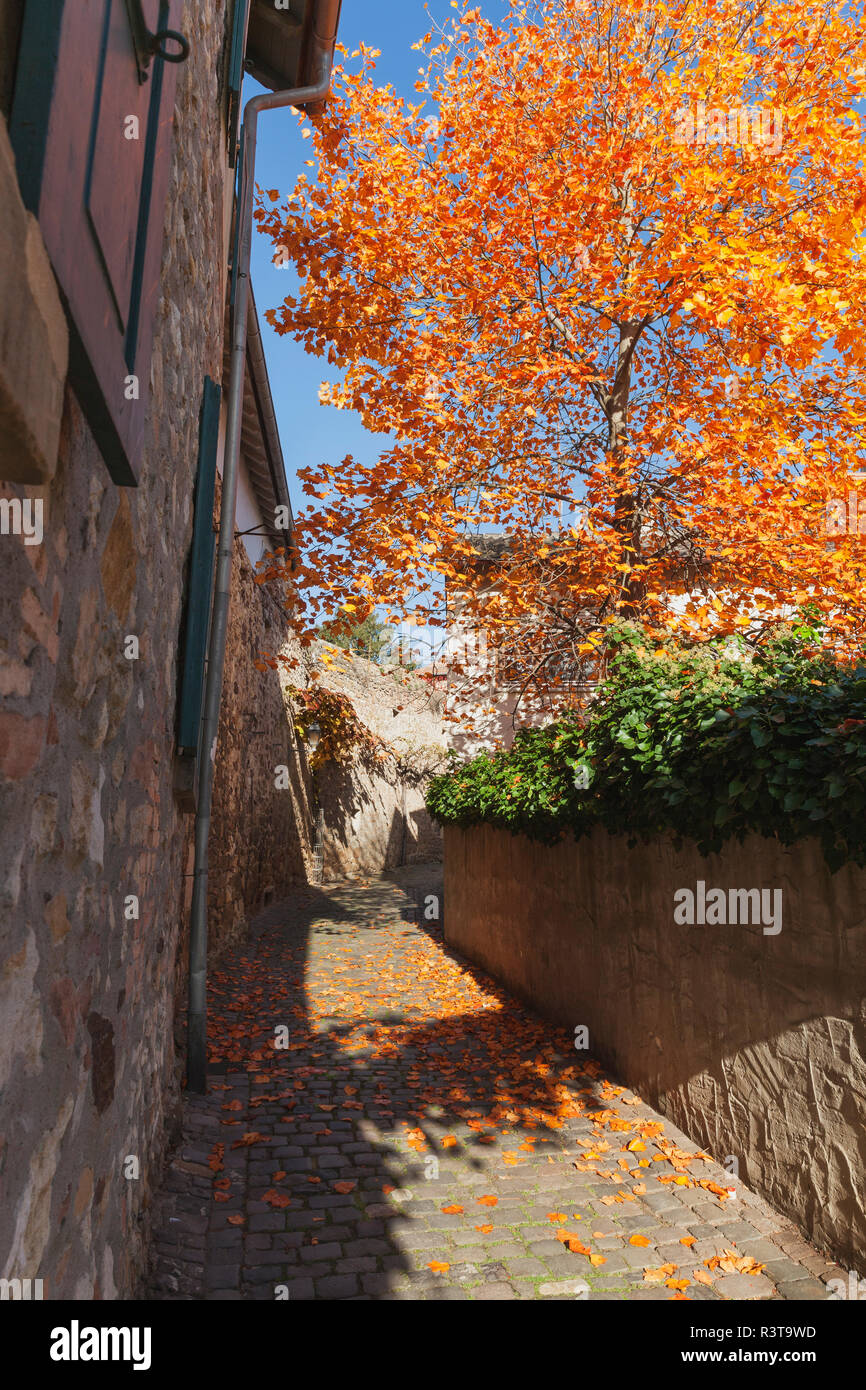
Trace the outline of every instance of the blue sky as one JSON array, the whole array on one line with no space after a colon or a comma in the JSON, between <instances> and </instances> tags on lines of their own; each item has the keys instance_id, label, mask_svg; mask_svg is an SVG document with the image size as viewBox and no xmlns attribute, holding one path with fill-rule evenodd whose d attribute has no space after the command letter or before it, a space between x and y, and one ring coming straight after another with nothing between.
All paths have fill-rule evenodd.
<instances>
[{"instance_id":1,"label":"blue sky","mask_svg":"<svg viewBox=\"0 0 866 1390\"><path fill-rule=\"evenodd\" d=\"M335 375L325 360L309 356L290 337L277 335L264 320L264 311L280 304L296 283L293 270L273 267L271 240L255 235L252 256L252 275L293 507L297 511L305 504L295 470L326 460L335 461L351 453L364 462L372 462L387 444L387 436L368 434L354 414L318 405L319 382ZM339 39L351 52L361 42L382 52L375 72L381 85L389 84L412 101L419 99L412 89L424 56L410 47L429 31L431 15L443 18L452 14L448 0L430 0L430 11L425 11L423 0L343 0ZM288 111L266 112L260 119L256 177L259 186L277 189L286 196L309 155L309 148L299 135L297 119ZM262 89L248 78L244 90L245 99ZM485 7L492 13L505 7L490 0Z\"/></svg>"},{"instance_id":2,"label":"blue sky","mask_svg":"<svg viewBox=\"0 0 866 1390\"><path fill-rule=\"evenodd\" d=\"M354 413L321 406L317 398L321 381L336 377L324 358L311 357L288 335L279 336L264 319L265 309L277 307L298 283L292 268L279 269L274 266L271 239L254 234L252 253L252 278L293 509L296 514L307 504L296 471L327 460L333 462L351 454L366 464L373 462L388 445L388 436L369 434ZM390 85L410 101L419 101L414 85L425 55L411 48L431 29L431 20L447 21L454 17L449 0L412 0L343 0L339 40L351 53L360 43L382 52L376 63L376 80L382 85ZM291 111L265 112L260 119L255 180L261 188L278 189L282 198L289 193L311 152ZM416 659L426 661L442 642L442 630L414 629L403 632L403 625L397 630L411 642ZM480 0L479 8L496 18L507 11L506 0ZM244 100L263 89L248 77L244 87Z\"/></svg>"}]
</instances>

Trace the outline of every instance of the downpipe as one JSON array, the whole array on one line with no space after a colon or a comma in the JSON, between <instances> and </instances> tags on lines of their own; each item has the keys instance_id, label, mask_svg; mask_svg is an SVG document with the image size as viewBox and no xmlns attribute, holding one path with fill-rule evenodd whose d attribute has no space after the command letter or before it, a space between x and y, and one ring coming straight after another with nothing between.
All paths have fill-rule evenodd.
<instances>
[{"instance_id":1,"label":"downpipe","mask_svg":"<svg viewBox=\"0 0 866 1390\"><path fill-rule=\"evenodd\" d=\"M330 93L339 0L329 0L322 26L327 33L315 35L319 79L311 86L258 95L246 103L242 126L243 155L237 215L238 223L236 284L231 333L232 337L218 545L200 748L201 767L195 824L193 889L190 922L187 1069L187 1091L198 1094L207 1093L207 1017L206 1013L208 857L217 741L227 635L236 504L239 469L249 299L255 169L258 118L261 111L302 106L326 100Z\"/></svg>"}]
</instances>

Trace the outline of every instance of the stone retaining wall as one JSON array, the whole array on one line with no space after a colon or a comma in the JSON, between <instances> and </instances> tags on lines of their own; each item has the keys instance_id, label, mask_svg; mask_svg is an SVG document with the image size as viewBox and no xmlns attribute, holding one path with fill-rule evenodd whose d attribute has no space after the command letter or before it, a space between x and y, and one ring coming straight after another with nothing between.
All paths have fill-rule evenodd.
<instances>
[{"instance_id":1,"label":"stone retaining wall","mask_svg":"<svg viewBox=\"0 0 866 1390\"><path fill-rule=\"evenodd\" d=\"M424 777L392 756L379 761L361 758L347 764L328 763L317 772L318 801L322 809L322 842L323 876L325 881L379 874L401 866L441 860L442 837L425 808Z\"/></svg>"},{"instance_id":2,"label":"stone retaining wall","mask_svg":"<svg viewBox=\"0 0 866 1390\"><path fill-rule=\"evenodd\" d=\"M320 817L322 869L325 882L386 872L396 867L442 860L442 833L425 808L425 790L431 775L445 766L446 749L441 696L415 675L402 670L384 671L374 662L317 642L312 650L321 686L347 697L361 723L381 741L382 758L376 753L357 755L345 763L325 763L315 777L316 815Z\"/></svg>"},{"instance_id":3,"label":"stone retaining wall","mask_svg":"<svg viewBox=\"0 0 866 1390\"><path fill-rule=\"evenodd\" d=\"M866 1266L866 872L849 865L831 875L815 840L788 849L758 836L704 858L693 844L662 838L634 848L600 829L577 843L571 837L549 848L489 827L445 830L446 939L541 1013L569 1029L589 1028L588 1050L722 1162L732 1155L742 1179L795 1221L819 1244L856 1269ZM685 887L696 893L698 880L710 888L781 890L781 930L771 935L761 925L677 925L674 894Z\"/></svg>"}]
</instances>

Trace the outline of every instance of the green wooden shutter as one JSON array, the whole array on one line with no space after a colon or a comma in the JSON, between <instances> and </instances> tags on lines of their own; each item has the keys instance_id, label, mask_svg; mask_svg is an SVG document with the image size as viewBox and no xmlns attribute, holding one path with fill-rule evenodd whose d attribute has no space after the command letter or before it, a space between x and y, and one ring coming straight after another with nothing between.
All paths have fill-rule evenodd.
<instances>
[{"instance_id":1,"label":"green wooden shutter","mask_svg":"<svg viewBox=\"0 0 866 1390\"><path fill-rule=\"evenodd\" d=\"M70 325L69 379L115 483L135 486L146 436L153 334L160 289L161 254L172 151L177 62L154 59L143 82L140 78L127 0L27 0L9 130L25 205L37 216ZM177 28L183 7L182 0L139 0L149 30Z\"/></svg>"},{"instance_id":2,"label":"green wooden shutter","mask_svg":"<svg viewBox=\"0 0 866 1390\"><path fill-rule=\"evenodd\" d=\"M193 753L198 745L203 701L216 538L213 525L217 449L218 443L221 388L206 376L201 410L198 465L196 481L192 547L191 547L178 730L178 748Z\"/></svg>"},{"instance_id":3,"label":"green wooden shutter","mask_svg":"<svg viewBox=\"0 0 866 1390\"><path fill-rule=\"evenodd\" d=\"M234 168L237 153L238 129L244 69L243 65L245 52L249 6L249 0L235 0L231 42L228 64L228 107L227 118L229 165Z\"/></svg>"}]
</instances>

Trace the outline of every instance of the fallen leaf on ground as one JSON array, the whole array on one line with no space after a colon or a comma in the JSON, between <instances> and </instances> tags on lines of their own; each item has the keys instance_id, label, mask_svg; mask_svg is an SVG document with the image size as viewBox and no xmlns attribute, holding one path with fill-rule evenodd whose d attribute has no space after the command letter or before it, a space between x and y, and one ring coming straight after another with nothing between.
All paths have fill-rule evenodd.
<instances>
[{"instance_id":1,"label":"fallen leaf on ground","mask_svg":"<svg viewBox=\"0 0 866 1390\"><path fill-rule=\"evenodd\" d=\"M578 1233L571 1232L563 1227L555 1232L556 1239L565 1245L573 1253L577 1253L587 1255L591 1253L588 1247L583 1244Z\"/></svg>"},{"instance_id":2,"label":"fallen leaf on ground","mask_svg":"<svg viewBox=\"0 0 866 1390\"><path fill-rule=\"evenodd\" d=\"M232 1149L243 1147L251 1146L258 1143L266 1143L270 1142L270 1137L257 1132L245 1132L241 1138L232 1144Z\"/></svg>"},{"instance_id":3,"label":"fallen leaf on ground","mask_svg":"<svg viewBox=\"0 0 866 1390\"><path fill-rule=\"evenodd\" d=\"M644 1268L643 1275L645 1282L655 1282L662 1283L668 1278L676 1273L678 1266L674 1264L667 1264L662 1266L653 1268Z\"/></svg>"},{"instance_id":4,"label":"fallen leaf on ground","mask_svg":"<svg viewBox=\"0 0 866 1390\"><path fill-rule=\"evenodd\" d=\"M291 1199L288 1194L275 1189L270 1189L263 1194L262 1200L275 1208L285 1208L291 1205Z\"/></svg>"}]
</instances>

